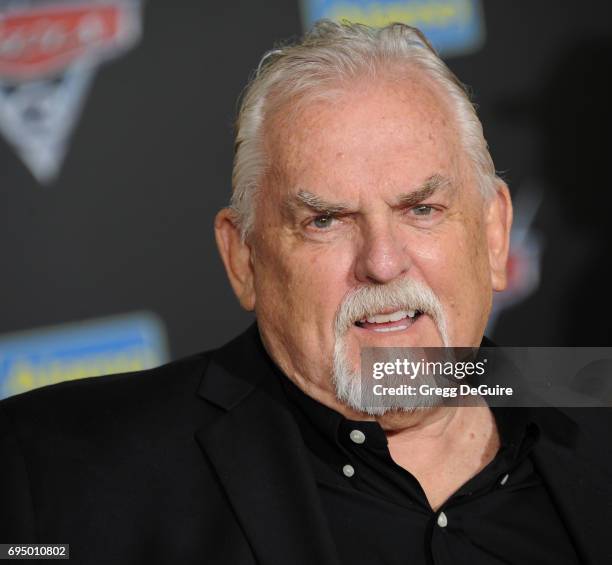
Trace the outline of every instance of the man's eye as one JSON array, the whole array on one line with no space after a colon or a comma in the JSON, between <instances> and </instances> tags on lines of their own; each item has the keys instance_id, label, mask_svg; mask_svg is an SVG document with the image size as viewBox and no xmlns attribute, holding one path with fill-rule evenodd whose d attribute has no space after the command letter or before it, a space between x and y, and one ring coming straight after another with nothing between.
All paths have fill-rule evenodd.
<instances>
[{"instance_id":1,"label":"man's eye","mask_svg":"<svg viewBox=\"0 0 612 565\"><path fill-rule=\"evenodd\" d=\"M329 215L322 215L317 217L312 220L312 225L319 229L325 229L330 227L333 222L334 218Z\"/></svg>"},{"instance_id":2,"label":"man's eye","mask_svg":"<svg viewBox=\"0 0 612 565\"><path fill-rule=\"evenodd\" d=\"M432 206L428 205L418 205L420 206L413 207L412 210L413 213L418 216L427 216L431 214L434 210Z\"/></svg>"}]
</instances>

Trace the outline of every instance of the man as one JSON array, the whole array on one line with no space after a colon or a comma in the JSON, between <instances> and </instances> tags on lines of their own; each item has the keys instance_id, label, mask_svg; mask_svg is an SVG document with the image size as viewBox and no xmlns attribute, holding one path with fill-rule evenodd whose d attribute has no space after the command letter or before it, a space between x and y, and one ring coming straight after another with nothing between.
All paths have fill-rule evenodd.
<instances>
[{"instance_id":1,"label":"man","mask_svg":"<svg viewBox=\"0 0 612 565\"><path fill-rule=\"evenodd\" d=\"M591 430L559 410L491 409L487 406L372 407L364 403L359 376L360 351L365 347L480 346L494 291L503 290L512 213L508 188L495 174L479 122L463 88L417 30L398 23L377 31L363 26L321 22L300 43L268 53L245 94L238 119L232 204L215 219L216 238L230 281L243 308L256 312L257 323L225 347L137 375L120 375L58 385L6 400L1 405L0 542L71 543L71 558L78 563L256 563L267 564L412 563L609 563L612 556L605 539L610 526L610 460L605 441L607 414L599 413Z\"/></svg>"}]
</instances>

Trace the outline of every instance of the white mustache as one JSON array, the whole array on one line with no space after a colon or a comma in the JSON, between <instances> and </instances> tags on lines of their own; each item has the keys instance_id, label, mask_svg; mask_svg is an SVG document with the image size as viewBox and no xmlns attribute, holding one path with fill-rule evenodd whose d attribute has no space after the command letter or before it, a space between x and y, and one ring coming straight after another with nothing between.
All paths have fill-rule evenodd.
<instances>
[{"instance_id":1,"label":"white mustache","mask_svg":"<svg viewBox=\"0 0 612 565\"><path fill-rule=\"evenodd\" d=\"M444 346L449 347L449 340L444 312L440 301L432 290L424 283L408 278L403 278L384 285L359 287L352 290L345 296L337 311L335 319L335 342L333 362L333 378L338 399L355 409L373 415L381 415L393 409L409 411L421 409L407 406L373 407L368 405L368 400L363 398L360 373L353 368L347 358L345 335L356 322L385 310L418 310L430 316L435 323Z\"/></svg>"},{"instance_id":2,"label":"white mustache","mask_svg":"<svg viewBox=\"0 0 612 565\"><path fill-rule=\"evenodd\" d=\"M430 316L436 324L444 344L448 341L446 323L443 308L435 293L425 283L409 278L401 278L384 285L372 285L358 287L348 292L339 307L335 319L335 334L337 339L341 337L357 322L385 310L418 310Z\"/></svg>"}]
</instances>

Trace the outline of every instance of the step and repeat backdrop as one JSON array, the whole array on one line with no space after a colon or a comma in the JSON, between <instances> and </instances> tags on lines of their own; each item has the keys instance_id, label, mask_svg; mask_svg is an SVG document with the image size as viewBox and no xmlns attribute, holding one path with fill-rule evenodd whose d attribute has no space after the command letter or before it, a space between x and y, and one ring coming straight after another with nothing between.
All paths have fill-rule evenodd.
<instances>
[{"instance_id":1,"label":"step and repeat backdrop","mask_svg":"<svg viewBox=\"0 0 612 565\"><path fill-rule=\"evenodd\" d=\"M233 126L237 99L261 54L279 41L298 36L318 18L346 19L377 26L398 20L421 28L460 78L472 88L496 165L511 187L516 207L508 290L497 296L487 335L506 346L611 346L612 299L609 290L611 191L608 164L612 157L610 97L607 85L612 59L612 9L608 0L519 0L504 2L488 0L269 0L265 1L137 0L0 0L0 398L62 380L141 369L223 344L249 324L252 318L238 308L215 248L212 228L215 212L229 201Z\"/></svg>"}]
</instances>

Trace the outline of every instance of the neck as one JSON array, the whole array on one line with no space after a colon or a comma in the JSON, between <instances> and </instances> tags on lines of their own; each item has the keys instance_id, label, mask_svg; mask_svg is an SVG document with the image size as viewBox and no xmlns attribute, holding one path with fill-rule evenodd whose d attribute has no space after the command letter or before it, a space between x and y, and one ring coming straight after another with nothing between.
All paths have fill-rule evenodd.
<instances>
[{"instance_id":1,"label":"neck","mask_svg":"<svg viewBox=\"0 0 612 565\"><path fill-rule=\"evenodd\" d=\"M334 391L303 378L296 374L288 374L288 378L307 395L324 405L339 413L348 419L356 421L377 421L383 429L390 441L398 439L407 440L411 438L426 438L433 440L451 435L453 431L463 428L466 421L471 419L480 411L472 407L468 408L453 406L441 406L407 412L391 411L382 415L374 416L362 411L357 410L345 404L338 399ZM489 410L483 402L481 409ZM458 426L459 422L463 426Z\"/></svg>"},{"instance_id":2,"label":"neck","mask_svg":"<svg viewBox=\"0 0 612 565\"><path fill-rule=\"evenodd\" d=\"M461 429L465 430L467 421L475 421L477 416L482 422L483 416L491 421L491 415L486 403L482 402L482 407L468 408L453 406L441 406L407 412L397 411L392 411L380 416L374 416L362 411L357 410L340 401L328 378L319 382L315 380L305 378L299 371L293 370L292 364L289 360L285 363L282 355L274 355L274 351L281 348L275 348L266 338L265 333L260 331L261 341L268 354L274 361L284 374L288 378L307 395L350 420L359 421L377 421L385 432L390 443L404 442L414 440L424 439L432 443L439 443L435 439L443 439L456 435Z\"/></svg>"}]
</instances>

